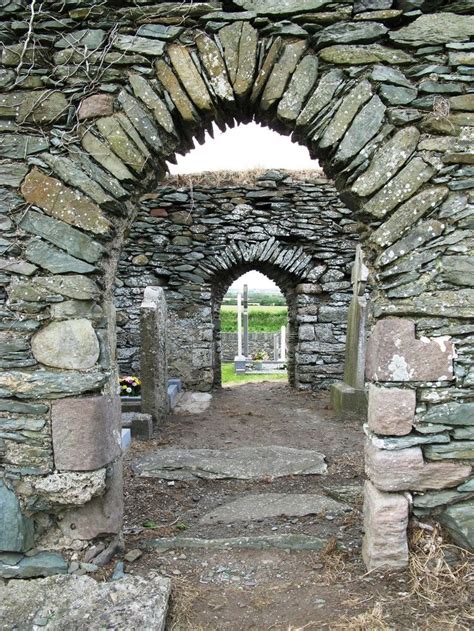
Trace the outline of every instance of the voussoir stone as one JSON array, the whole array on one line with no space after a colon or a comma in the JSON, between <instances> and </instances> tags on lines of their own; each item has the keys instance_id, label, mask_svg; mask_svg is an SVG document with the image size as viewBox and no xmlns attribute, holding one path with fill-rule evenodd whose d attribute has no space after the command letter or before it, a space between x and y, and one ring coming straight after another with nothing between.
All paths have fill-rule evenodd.
<instances>
[{"instance_id":1,"label":"voussoir stone","mask_svg":"<svg viewBox=\"0 0 474 631\"><path fill-rule=\"evenodd\" d=\"M378 568L390 568L394 569L406 567L408 560L407 528L408 524L408 501L404 494L383 492L376 488L370 481L366 481L364 489L364 534L362 550L363 559L369 571Z\"/></svg>"},{"instance_id":2,"label":"voussoir stone","mask_svg":"<svg viewBox=\"0 0 474 631\"><path fill-rule=\"evenodd\" d=\"M453 343L445 337L415 339L415 322L402 318L386 318L378 321L373 328L368 341L366 361L366 378L371 381L390 382L444 381L453 380L453 366L454 350Z\"/></svg>"},{"instance_id":3,"label":"voussoir stone","mask_svg":"<svg viewBox=\"0 0 474 631\"><path fill-rule=\"evenodd\" d=\"M32 339L32 352L37 361L48 366L74 370L86 370L95 365L99 356L99 344L97 336L89 320L81 318L56 322L52 322L35 334Z\"/></svg>"},{"instance_id":4,"label":"voussoir stone","mask_svg":"<svg viewBox=\"0 0 474 631\"><path fill-rule=\"evenodd\" d=\"M52 432L54 456L56 468L61 471L89 471L102 468L111 462L121 454L120 440L120 401L119 397L93 396L92 397L68 398L56 401L52 405Z\"/></svg>"},{"instance_id":5,"label":"voussoir stone","mask_svg":"<svg viewBox=\"0 0 474 631\"><path fill-rule=\"evenodd\" d=\"M471 465L466 465L447 462L425 462L421 448L417 446L396 450L385 450L376 446L368 439L366 443L365 456L365 468L368 479L381 491L421 491L431 489L442 489L457 486L468 478L472 469Z\"/></svg>"},{"instance_id":6,"label":"voussoir stone","mask_svg":"<svg viewBox=\"0 0 474 631\"><path fill-rule=\"evenodd\" d=\"M371 431L377 434L385 435L402 436L410 433L413 425L416 405L416 395L415 390L395 388L383 388L370 383L368 395L368 426Z\"/></svg>"},{"instance_id":7,"label":"voussoir stone","mask_svg":"<svg viewBox=\"0 0 474 631\"><path fill-rule=\"evenodd\" d=\"M344 98L336 113L326 129L320 143L320 148L327 148L333 145L341 139L360 108L365 103L371 98L372 94L371 84L365 80L357 84Z\"/></svg>"}]
</instances>

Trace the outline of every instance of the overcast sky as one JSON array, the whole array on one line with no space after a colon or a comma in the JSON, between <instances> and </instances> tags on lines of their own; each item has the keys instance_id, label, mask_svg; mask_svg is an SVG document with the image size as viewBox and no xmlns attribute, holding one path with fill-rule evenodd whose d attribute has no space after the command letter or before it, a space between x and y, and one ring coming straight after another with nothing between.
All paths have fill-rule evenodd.
<instances>
[{"instance_id":1,"label":"overcast sky","mask_svg":"<svg viewBox=\"0 0 474 631\"><path fill-rule=\"evenodd\" d=\"M304 147L292 142L289 138L255 123L250 123L246 125L239 125L222 133L216 126L213 139L206 133L206 142L183 156L178 156L178 165L169 164L170 174L177 174L198 173L206 171L219 171L223 170L236 171L248 170L258 168L278 168L294 170L318 169L318 162L310 159L308 150ZM263 275L257 272L249 272L233 283L232 289L241 288L245 282L251 289L275 288L275 284Z\"/></svg>"}]
</instances>

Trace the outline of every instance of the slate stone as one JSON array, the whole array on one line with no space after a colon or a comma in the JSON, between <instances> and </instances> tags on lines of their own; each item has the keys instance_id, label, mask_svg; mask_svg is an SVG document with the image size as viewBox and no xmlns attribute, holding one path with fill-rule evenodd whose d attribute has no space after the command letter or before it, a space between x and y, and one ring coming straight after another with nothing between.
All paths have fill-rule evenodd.
<instances>
[{"instance_id":1,"label":"slate stone","mask_svg":"<svg viewBox=\"0 0 474 631\"><path fill-rule=\"evenodd\" d=\"M109 116L113 114L113 106L115 98L114 95L103 93L94 94L85 98L81 101L77 111L77 116L80 121L103 116Z\"/></svg>"},{"instance_id":2,"label":"slate stone","mask_svg":"<svg viewBox=\"0 0 474 631\"><path fill-rule=\"evenodd\" d=\"M364 488L364 534L362 550L363 559L369 571L379 568L404 568L408 563L408 549L407 532L409 509L407 497L399 493L385 493L376 488L370 481L366 481Z\"/></svg>"},{"instance_id":3,"label":"slate stone","mask_svg":"<svg viewBox=\"0 0 474 631\"><path fill-rule=\"evenodd\" d=\"M474 286L474 262L472 256L446 256L441 258L441 277L447 282L460 286Z\"/></svg>"},{"instance_id":4,"label":"slate stone","mask_svg":"<svg viewBox=\"0 0 474 631\"><path fill-rule=\"evenodd\" d=\"M92 320L98 320L103 314L101 307L96 303L90 300L66 300L59 303L51 305L50 310L50 314L52 319L86 318Z\"/></svg>"},{"instance_id":5,"label":"slate stone","mask_svg":"<svg viewBox=\"0 0 474 631\"><path fill-rule=\"evenodd\" d=\"M270 75L276 62L278 59L283 46L283 38L279 37L275 37L268 51L261 67L255 80L250 97L250 102L255 103L260 96Z\"/></svg>"},{"instance_id":6,"label":"slate stone","mask_svg":"<svg viewBox=\"0 0 474 631\"><path fill-rule=\"evenodd\" d=\"M158 39L166 41L171 41L177 38L184 31L184 27L170 26L162 24L143 24L137 31L136 35L140 37L145 37ZM214 16L213 19L217 19Z\"/></svg>"},{"instance_id":7,"label":"slate stone","mask_svg":"<svg viewBox=\"0 0 474 631\"><path fill-rule=\"evenodd\" d=\"M320 148L328 148L334 145L341 139L362 105L366 103L372 96L371 84L367 80L362 80L346 95L326 129L319 144Z\"/></svg>"},{"instance_id":8,"label":"slate stone","mask_svg":"<svg viewBox=\"0 0 474 631\"><path fill-rule=\"evenodd\" d=\"M384 84L380 86L379 93L384 101L391 105L406 105L412 102L417 97L417 88L388 85Z\"/></svg>"},{"instance_id":9,"label":"slate stone","mask_svg":"<svg viewBox=\"0 0 474 631\"><path fill-rule=\"evenodd\" d=\"M374 136L379 130L383 122L386 108L378 96L374 95L370 100L360 111L355 117L352 123L339 146L338 150L334 158L335 163L342 162L346 162L352 157L359 153Z\"/></svg>"},{"instance_id":10,"label":"slate stone","mask_svg":"<svg viewBox=\"0 0 474 631\"><path fill-rule=\"evenodd\" d=\"M453 13L447 12L445 13L435 13L421 16L407 26L401 28L390 32L389 35L390 39L399 44L410 46L424 46L432 44L444 44L450 42L467 40L474 35L474 16L464 16Z\"/></svg>"},{"instance_id":11,"label":"slate stone","mask_svg":"<svg viewBox=\"0 0 474 631\"><path fill-rule=\"evenodd\" d=\"M119 115L115 115L108 117L101 117L96 121L96 125L102 136L108 143L116 155L123 160L124 163L130 167L137 173L141 173L143 170L147 161L147 155L142 152L135 142L134 143L121 124Z\"/></svg>"},{"instance_id":12,"label":"slate stone","mask_svg":"<svg viewBox=\"0 0 474 631\"><path fill-rule=\"evenodd\" d=\"M337 44L372 43L382 38L389 29L385 26L376 22L343 22L345 23L335 24L327 27L317 34L314 39L317 46L321 47Z\"/></svg>"},{"instance_id":13,"label":"slate stone","mask_svg":"<svg viewBox=\"0 0 474 631\"><path fill-rule=\"evenodd\" d=\"M293 74L300 58L304 52L307 46L306 41L299 41L285 45L283 51L279 59L274 66L263 92L261 100L261 106L263 110L268 110L282 97L288 82Z\"/></svg>"},{"instance_id":14,"label":"slate stone","mask_svg":"<svg viewBox=\"0 0 474 631\"><path fill-rule=\"evenodd\" d=\"M302 111L298 117L296 123L297 126L305 126L325 107L330 103L333 98L336 91L343 81L344 76L342 72L336 69L330 71L321 77L316 87Z\"/></svg>"},{"instance_id":15,"label":"slate stone","mask_svg":"<svg viewBox=\"0 0 474 631\"><path fill-rule=\"evenodd\" d=\"M45 138L40 136L13 134L4 133L1 137L2 138L2 142L0 146L0 157L15 158L23 158L28 155L34 154L43 151L49 147L49 141Z\"/></svg>"},{"instance_id":16,"label":"slate stone","mask_svg":"<svg viewBox=\"0 0 474 631\"><path fill-rule=\"evenodd\" d=\"M67 563L63 557L58 552L41 552L35 555L21 558L21 560L5 559L3 562L0 558L0 577L6 578L25 579L41 577L53 576L67 573ZM19 585L18 581L14 581L10 584L16 586L3 595L8 604L7 608L2 608L2 619L5 620L4 615L8 615L8 608L12 603L12 597ZM34 581L26 581L24 582L36 588ZM22 603L21 608L24 612L25 603ZM14 615L18 617L19 611L17 610Z\"/></svg>"},{"instance_id":17,"label":"slate stone","mask_svg":"<svg viewBox=\"0 0 474 631\"><path fill-rule=\"evenodd\" d=\"M59 273L72 272L79 273L89 273L95 270L93 266L85 262L75 258L39 239L33 239L28 245L25 251L25 256L28 260L49 271L54 274Z\"/></svg>"},{"instance_id":18,"label":"slate stone","mask_svg":"<svg viewBox=\"0 0 474 631\"><path fill-rule=\"evenodd\" d=\"M198 109L210 112L213 108L213 103L206 86L193 61L187 47L176 44L171 44L167 49L172 65L181 82L191 99Z\"/></svg>"},{"instance_id":19,"label":"slate stone","mask_svg":"<svg viewBox=\"0 0 474 631\"><path fill-rule=\"evenodd\" d=\"M413 63L413 58L408 54L403 51L386 48L377 44L370 44L368 45L336 45L324 48L320 52L320 57L324 62L345 65L361 65L384 62L390 64L404 64Z\"/></svg>"},{"instance_id":20,"label":"slate stone","mask_svg":"<svg viewBox=\"0 0 474 631\"><path fill-rule=\"evenodd\" d=\"M120 181L134 180L134 177L130 171L125 165L111 150L107 145L98 139L95 135L90 132L87 132L82 135L81 142L84 149L105 169Z\"/></svg>"},{"instance_id":21,"label":"slate stone","mask_svg":"<svg viewBox=\"0 0 474 631\"><path fill-rule=\"evenodd\" d=\"M442 403L432 407L426 412L418 417L419 421L424 423L456 425L474 425L474 403L468 402L458 403L460 402L449 402L447 403Z\"/></svg>"},{"instance_id":22,"label":"slate stone","mask_svg":"<svg viewBox=\"0 0 474 631\"><path fill-rule=\"evenodd\" d=\"M18 123L32 123L43 124L60 121L66 117L70 103L62 92L45 90L44 91L32 91L28 93L23 93L17 112L16 119Z\"/></svg>"},{"instance_id":23,"label":"slate stone","mask_svg":"<svg viewBox=\"0 0 474 631\"><path fill-rule=\"evenodd\" d=\"M383 83L396 85L409 88L413 88L414 86L411 82L399 69L381 65L375 65L372 70L371 77L373 81Z\"/></svg>"},{"instance_id":24,"label":"slate stone","mask_svg":"<svg viewBox=\"0 0 474 631\"><path fill-rule=\"evenodd\" d=\"M89 372L69 371L55 371L39 370L31 371L23 370L9 371L0 372L0 398L16 397L20 399L54 399L60 396L71 396L99 389L105 382L107 378L107 373L96 371Z\"/></svg>"},{"instance_id":25,"label":"slate stone","mask_svg":"<svg viewBox=\"0 0 474 631\"><path fill-rule=\"evenodd\" d=\"M425 162L421 157L413 157L406 165L406 166L369 200L364 204L364 212L378 218L382 218L397 206L408 199L426 182L431 178L435 171L433 167Z\"/></svg>"},{"instance_id":26,"label":"slate stone","mask_svg":"<svg viewBox=\"0 0 474 631\"><path fill-rule=\"evenodd\" d=\"M239 61L239 45L241 37L243 25L241 22L235 22L220 29L218 34L219 40L223 48L226 67L231 84L234 85L236 80Z\"/></svg>"},{"instance_id":27,"label":"slate stone","mask_svg":"<svg viewBox=\"0 0 474 631\"><path fill-rule=\"evenodd\" d=\"M105 217L99 207L94 204L85 196L66 187L60 181L46 175L34 167L25 179L21 187L21 191L26 201L40 207L52 216L74 226L99 234L104 234L110 231L111 224Z\"/></svg>"},{"instance_id":28,"label":"slate stone","mask_svg":"<svg viewBox=\"0 0 474 631\"><path fill-rule=\"evenodd\" d=\"M457 486L469 476L472 468L468 465L444 462L424 462L421 447L412 447L404 449L390 451L378 448L368 440L365 452L366 456L365 465L366 474L374 486L378 489L387 492L436 490Z\"/></svg>"},{"instance_id":29,"label":"slate stone","mask_svg":"<svg viewBox=\"0 0 474 631\"><path fill-rule=\"evenodd\" d=\"M410 433L413 426L416 403L416 395L415 390L408 389L380 387L370 383L368 394L368 428L373 432L377 434L397 436L402 436Z\"/></svg>"},{"instance_id":30,"label":"slate stone","mask_svg":"<svg viewBox=\"0 0 474 631\"><path fill-rule=\"evenodd\" d=\"M253 11L259 15L290 15L295 13L310 12L319 9L324 6L331 3L331 0L235 0L234 4L246 10Z\"/></svg>"},{"instance_id":31,"label":"slate stone","mask_svg":"<svg viewBox=\"0 0 474 631\"><path fill-rule=\"evenodd\" d=\"M26 629L34 619L34 626L46 625L53 631L61 629L81 629L87 624L90 631L96 631L100 628L140 628L164 631L166 622L171 583L170 579L159 576L147 578L126 574L121 580L112 582L99 582L88 576L67 575L67 565L57 553L50 553L50 558L57 557L56 564L61 572L53 572L54 562L49 564L49 571L39 576L47 576L51 574L63 574L33 581L23 580L12 581L0 587L0 596L2 603L2 617L6 627L20 626ZM46 567L46 557L38 557L36 563L44 562Z\"/></svg>"},{"instance_id":32,"label":"slate stone","mask_svg":"<svg viewBox=\"0 0 474 631\"><path fill-rule=\"evenodd\" d=\"M347 505L323 495L305 494L264 493L246 495L216 508L202 516L199 523L206 524L224 523L228 524L240 521L255 521L283 516L300 516L322 514L340 515L351 511L351 507Z\"/></svg>"},{"instance_id":33,"label":"slate stone","mask_svg":"<svg viewBox=\"0 0 474 631\"><path fill-rule=\"evenodd\" d=\"M73 370L86 370L95 365L99 356L99 343L95 332L89 320L81 318L57 322L52 322L37 332L32 339L32 352L37 361L48 366Z\"/></svg>"},{"instance_id":34,"label":"slate stone","mask_svg":"<svg viewBox=\"0 0 474 631\"><path fill-rule=\"evenodd\" d=\"M381 246L386 246L394 243L401 233L402 233L430 210L437 207L446 198L449 190L443 186L437 186L425 189L400 206L379 228L372 233L370 240Z\"/></svg>"},{"instance_id":35,"label":"slate stone","mask_svg":"<svg viewBox=\"0 0 474 631\"><path fill-rule=\"evenodd\" d=\"M311 475L324 474L327 468L322 454L312 450L301 450L285 447L270 446L266 447L248 447L225 450L197 449L188 450L178 449L160 449L140 459L134 466L135 472L142 477L155 477L172 480L207 479L223 479L227 478L244 479L261 479L267 477L280 477L288 475Z\"/></svg>"},{"instance_id":36,"label":"slate stone","mask_svg":"<svg viewBox=\"0 0 474 631\"><path fill-rule=\"evenodd\" d=\"M106 35L105 31L101 29L84 29L75 31L67 33L54 43L55 48L62 49L71 47L75 49L80 48L85 48L89 51L100 48L105 41Z\"/></svg>"},{"instance_id":37,"label":"slate stone","mask_svg":"<svg viewBox=\"0 0 474 631\"><path fill-rule=\"evenodd\" d=\"M23 515L21 509L19 501L14 493L0 479L0 551L22 552L31 548L33 544L34 530L34 525L33 520ZM0 562L0 576L2 576L1 566Z\"/></svg>"},{"instance_id":38,"label":"slate stone","mask_svg":"<svg viewBox=\"0 0 474 631\"><path fill-rule=\"evenodd\" d=\"M474 479L472 479L467 481L458 487L456 489L460 492L474 492Z\"/></svg>"},{"instance_id":39,"label":"slate stone","mask_svg":"<svg viewBox=\"0 0 474 631\"><path fill-rule=\"evenodd\" d=\"M162 141L160 137L159 131L152 118L138 100L133 97L127 91L123 90L118 94L118 100L128 118L144 141L152 150L161 155L164 149Z\"/></svg>"},{"instance_id":40,"label":"slate stone","mask_svg":"<svg viewBox=\"0 0 474 631\"><path fill-rule=\"evenodd\" d=\"M449 506L437 519L448 529L451 536L458 545L469 550L474 551L474 501Z\"/></svg>"},{"instance_id":41,"label":"slate stone","mask_svg":"<svg viewBox=\"0 0 474 631\"><path fill-rule=\"evenodd\" d=\"M306 55L299 63L294 72L288 87L283 96L278 106L277 114L280 119L286 121L294 121L298 116L307 97L310 93L316 81L318 72L318 57L311 55Z\"/></svg>"},{"instance_id":42,"label":"slate stone","mask_svg":"<svg viewBox=\"0 0 474 631\"><path fill-rule=\"evenodd\" d=\"M127 191L122 187L117 179L111 175L109 171L102 170L84 151L79 151L75 153L71 153L76 161L90 178L98 183L103 189L107 191L117 200L121 200L129 196L128 195ZM120 212L121 206L120 204L116 204L112 210Z\"/></svg>"},{"instance_id":43,"label":"slate stone","mask_svg":"<svg viewBox=\"0 0 474 631\"><path fill-rule=\"evenodd\" d=\"M368 433L369 438L374 446L378 448L390 451L404 449L422 445L435 448L441 443L443 448L450 442L450 437L446 434L437 434L421 435L413 434L397 437L379 437L374 434Z\"/></svg>"},{"instance_id":44,"label":"slate stone","mask_svg":"<svg viewBox=\"0 0 474 631\"><path fill-rule=\"evenodd\" d=\"M8 400L4 399L0 399L0 411L4 411L8 412L24 414L43 414L48 412L49 408L46 404L40 403L26 403L18 401Z\"/></svg>"},{"instance_id":45,"label":"slate stone","mask_svg":"<svg viewBox=\"0 0 474 631\"><path fill-rule=\"evenodd\" d=\"M161 56L164 52L165 42L156 39L122 34L116 34L112 42L113 47L125 52L125 53L130 52L138 53L155 57Z\"/></svg>"},{"instance_id":46,"label":"slate stone","mask_svg":"<svg viewBox=\"0 0 474 631\"><path fill-rule=\"evenodd\" d=\"M95 396L75 398L69 397L52 403L52 437L56 468L62 471L90 471L98 469L110 463L121 454L121 434L120 401L119 397Z\"/></svg>"},{"instance_id":47,"label":"slate stone","mask_svg":"<svg viewBox=\"0 0 474 631\"><path fill-rule=\"evenodd\" d=\"M439 506L453 504L470 498L462 495L458 490L451 490L447 491L429 491L423 494L415 494L413 497L413 503L416 508L434 508Z\"/></svg>"},{"instance_id":48,"label":"slate stone","mask_svg":"<svg viewBox=\"0 0 474 631\"><path fill-rule=\"evenodd\" d=\"M392 245L378 256L376 260L376 265L382 267L391 264L402 256L412 251L420 248L427 242L441 235L445 228L445 224L437 220L433 219L422 223L413 228L407 235Z\"/></svg>"},{"instance_id":49,"label":"slate stone","mask_svg":"<svg viewBox=\"0 0 474 631\"><path fill-rule=\"evenodd\" d=\"M216 96L226 102L231 103L234 99L232 87L229 81L224 60L215 41L202 32L197 37L195 41L200 54L200 58L208 77L211 86Z\"/></svg>"},{"instance_id":50,"label":"slate stone","mask_svg":"<svg viewBox=\"0 0 474 631\"><path fill-rule=\"evenodd\" d=\"M429 381L448 381L453 379L453 362L454 352L453 343L445 338L426 338L419 340L415 338L415 326L413 321L401 318L386 318L378 321L370 333L367 349L366 362L366 378L371 381L404 382Z\"/></svg>"},{"instance_id":51,"label":"slate stone","mask_svg":"<svg viewBox=\"0 0 474 631\"><path fill-rule=\"evenodd\" d=\"M238 98L242 98L248 94L252 87L256 69L257 57L258 32L249 23L245 22L242 25L238 48L238 63L235 78L232 82L235 94ZM224 55L227 64L227 49Z\"/></svg>"},{"instance_id":52,"label":"slate stone","mask_svg":"<svg viewBox=\"0 0 474 631\"><path fill-rule=\"evenodd\" d=\"M275 534L271 535L250 536L209 539L202 538L181 536L148 540L147 546L151 549L167 550L184 548L197 549L215 549L219 550L238 549L248 549L261 550L272 549L297 550L320 550L324 548L327 543L325 540L314 536L295 534Z\"/></svg>"},{"instance_id":53,"label":"slate stone","mask_svg":"<svg viewBox=\"0 0 474 631\"><path fill-rule=\"evenodd\" d=\"M139 99L153 112L155 119L164 130L170 134L174 134L175 130L173 120L163 100L157 95L148 81L140 75L134 73L129 75L129 81L136 97Z\"/></svg>"},{"instance_id":54,"label":"slate stone","mask_svg":"<svg viewBox=\"0 0 474 631\"><path fill-rule=\"evenodd\" d=\"M155 63L156 72L158 79L170 96L177 109L184 121L191 123L198 121L199 117L194 106L171 69L162 59L158 59Z\"/></svg>"}]
</instances>

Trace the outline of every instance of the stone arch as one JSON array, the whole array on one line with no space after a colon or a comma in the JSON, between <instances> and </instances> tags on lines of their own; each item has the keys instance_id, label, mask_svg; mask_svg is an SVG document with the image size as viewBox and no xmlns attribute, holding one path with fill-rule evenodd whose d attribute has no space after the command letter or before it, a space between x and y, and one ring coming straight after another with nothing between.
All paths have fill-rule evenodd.
<instances>
[{"instance_id":1,"label":"stone arch","mask_svg":"<svg viewBox=\"0 0 474 631\"><path fill-rule=\"evenodd\" d=\"M3 549L22 552L33 546L32 525L37 478L52 475L59 452L65 479L70 471L87 478L91 471L105 471L115 456L103 446L113 442L117 419L104 397L116 396L111 285L123 237L135 212L136 200L165 172L164 161L178 151L187 151L213 121L223 125L254 118L306 145L335 179L341 195L362 222L363 241L375 289L371 323L376 322L368 380L379 383L371 389L369 408L371 430L381 436L379 390L402 401L409 437L394 451L372 437L369 449L366 559L370 566L381 562L393 565L406 562L406 543L401 532L395 557L384 555L375 535L380 506L396 503L405 521L409 509L402 493L458 485L470 475L470 467L456 461L473 453L458 440L457 425L469 425L470 406L465 399L473 377L466 344L466 319L472 317L472 265L466 254L470 227L467 211L466 142L472 135L472 105L462 78L462 45L446 48L446 43L467 41L472 34L472 17L442 12L413 18L401 10L386 23L358 21L358 10L334 14L335 25L328 26L319 15L315 38L295 22L288 30L280 24L271 36L268 4L245 20L219 15L215 7L181 4L165 9L183 18L183 26L165 32L176 41L168 44L153 35L153 25L139 23L163 14L155 7L104 7L105 17L119 19L118 28L77 30L82 19L95 26L95 12L70 11L71 32L59 35L26 32L22 42L4 46L2 53L4 92L0 100L4 117L2 195L8 210L2 242L3 330L8 352L0 378L3 417L17 426L3 448L1 498L16 526L1 538ZM419 367L420 355L410 354L414 332L404 319L417 323L417 335L455 335L458 351L454 373L452 346L435 342L417 347L433 370L426 372ZM416 429L447 420L441 443L429 443L413 430L415 414L412 394L417 393ZM448 69L435 82L426 78L428 53L419 44L433 46ZM60 510L48 496L40 504L55 526ZM90 452L81 472L68 449L72 446ZM74 434L78 411L87 419L87 440ZM441 404L430 392L440 379L447 383ZM36 418L35 439L25 441L20 432ZM98 517L96 535L120 528ZM104 513L108 495L93 505L98 514ZM395 480L397 471L409 467L410 479ZM392 371L394 352L406 368ZM11 9L23 15L21 2ZM392 481L383 480L386 472L393 472ZM64 443L64 425L71 429ZM64 17L59 7L53 17ZM66 342L70 352L62 356Z\"/></svg>"}]
</instances>

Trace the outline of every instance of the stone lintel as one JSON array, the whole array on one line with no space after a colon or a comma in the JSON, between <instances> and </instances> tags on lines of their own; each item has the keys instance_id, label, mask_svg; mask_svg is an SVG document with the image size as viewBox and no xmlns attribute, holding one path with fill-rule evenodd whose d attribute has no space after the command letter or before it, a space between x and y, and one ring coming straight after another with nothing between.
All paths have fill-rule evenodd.
<instances>
[{"instance_id":1,"label":"stone lintel","mask_svg":"<svg viewBox=\"0 0 474 631\"><path fill-rule=\"evenodd\" d=\"M79 398L67 398L53 402L52 408L52 431L54 458L56 469L64 471L87 471L99 469L111 462L120 455L121 451L120 443L121 413L120 397L94 396Z\"/></svg>"},{"instance_id":2,"label":"stone lintel","mask_svg":"<svg viewBox=\"0 0 474 631\"><path fill-rule=\"evenodd\" d=\"M416 401L416 394L414 390L407 389L379 387L370 383L368 393L368 425L370 430L377 434L399 436L406 435L411 432L414 420Z\"/></svg>"}]
</instances>

